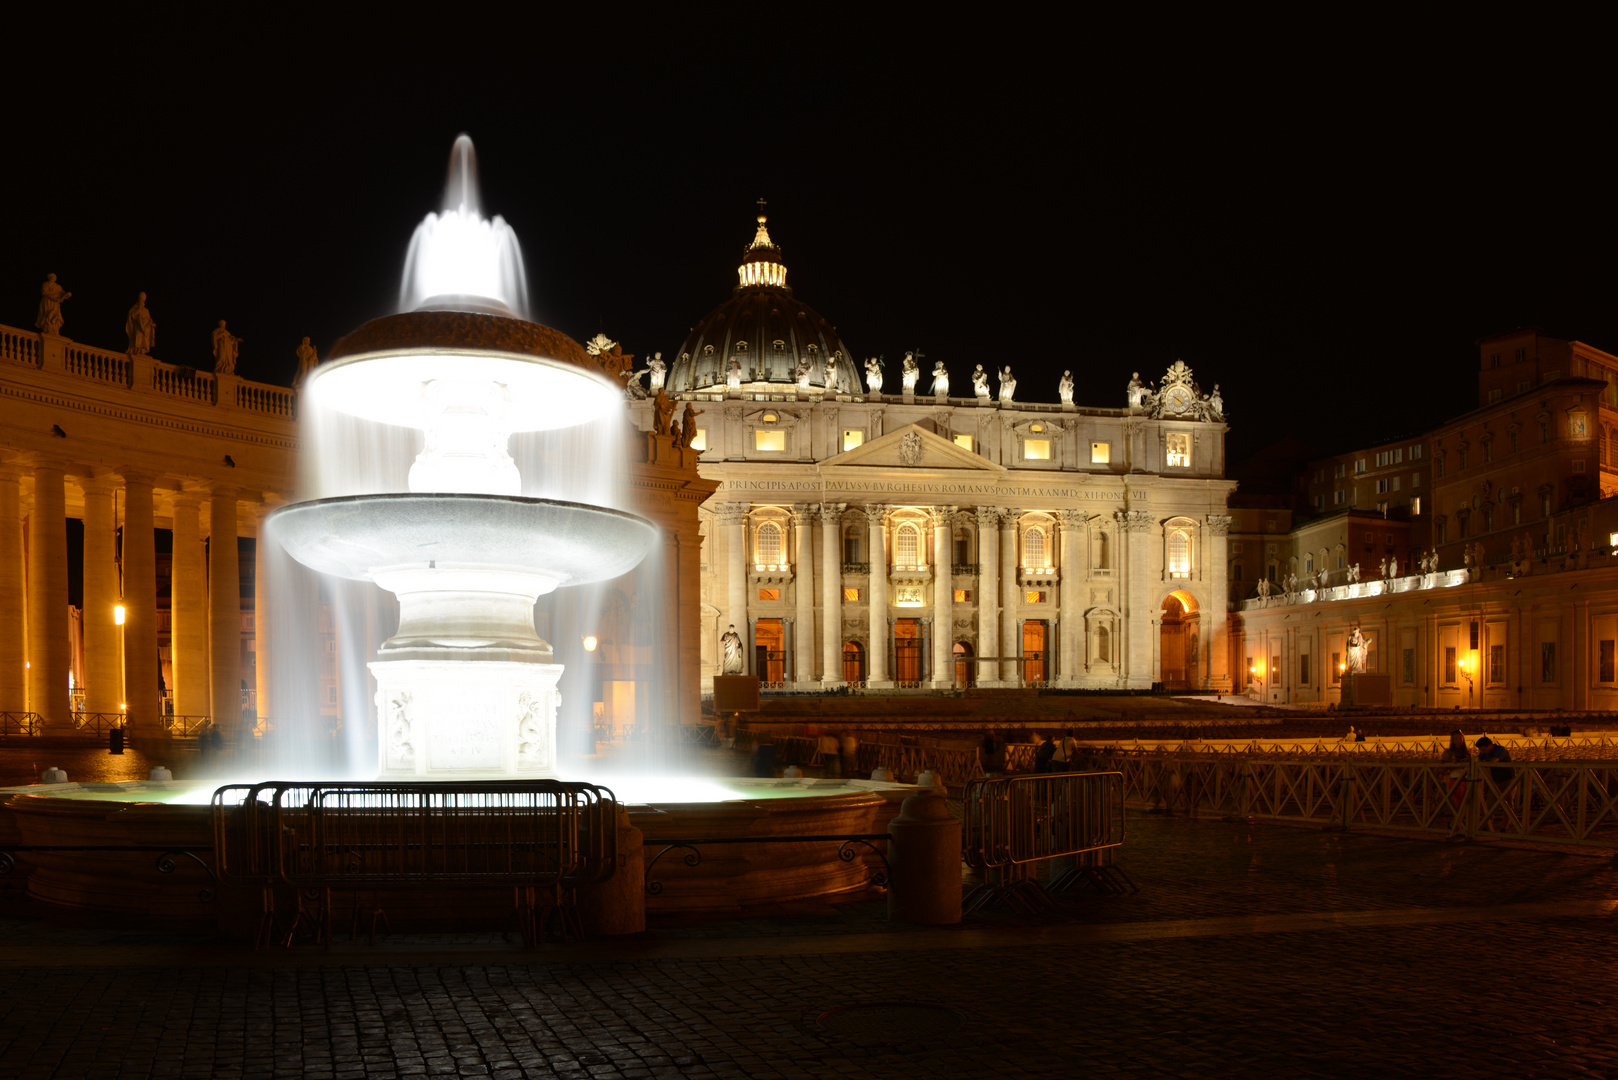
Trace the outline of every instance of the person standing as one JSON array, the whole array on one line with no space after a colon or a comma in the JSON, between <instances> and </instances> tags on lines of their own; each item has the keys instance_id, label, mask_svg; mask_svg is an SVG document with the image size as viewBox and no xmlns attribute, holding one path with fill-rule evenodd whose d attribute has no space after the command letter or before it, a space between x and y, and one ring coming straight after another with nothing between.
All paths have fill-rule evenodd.
<instances>
[{"instance_id":1,"label":"person standing","mask_svg":"<svg viewBox=\"0 0 1618 1080\"><path fill-rule=\"evenodd\" d=\"M1077 743L1073 736L1072 729L1068 729L1060 742L1056 747L1051 764L1051 772L1064 772L1071 771L1077 755Z\"/></svg>"},{"instance_id":2,"label":"person standing","mask_svg":"<svg viewBox=\"0 0 1618 1080\"><path fill-rule=\"evenodd\" d=\"M1034 772L1039 773L1048 773L1052 771L1052 762L1056 749L1051 733L1046 733L1044 740L1036 750L1034 761Z\"/></svg>"}]
</instances>

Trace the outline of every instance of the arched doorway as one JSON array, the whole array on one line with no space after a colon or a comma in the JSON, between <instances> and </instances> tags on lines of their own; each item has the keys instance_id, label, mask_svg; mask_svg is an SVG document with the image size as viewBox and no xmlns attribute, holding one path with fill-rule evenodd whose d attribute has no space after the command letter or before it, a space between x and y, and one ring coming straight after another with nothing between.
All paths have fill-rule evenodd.
<instances>
[{"instance_id":1,"label":"arched doorway","mask_svg":"<svg viewBox=\"0 0 1618 1080\"><path fill-rule=\"evenodd\" d=\"M1199 621L1197 601L1187 593L1177 590L1166 597L1163 602L1160 621L1160 659L1159 680L1169 689L1199 688L1201 684L1199 665Z\"/></svg>"},{"instance_id":2,"label":"arched doorway","mask_svg":"<svg viewBox=\"0 0 1618 1080\"><path fill-rule=\"evenodd\" d=\"M966 642L957 642L952 649L955 660L955 682L957 686L965 688L975 685L975 677L976 663L971 659L975 655L972 645Z\"/></svg>"},{"instance_id":3,"label":"arched doorway","mask_svg":"<svg viewBox=\"0 0 1618 1080\"><path fill-rule=\"evenodd\" d=\"M863 683L866 677L865 672L865 654L862 646L857 641L847 641L843 647L843 680L850 684L858 684Z\"/></svg>"}]
</instances>

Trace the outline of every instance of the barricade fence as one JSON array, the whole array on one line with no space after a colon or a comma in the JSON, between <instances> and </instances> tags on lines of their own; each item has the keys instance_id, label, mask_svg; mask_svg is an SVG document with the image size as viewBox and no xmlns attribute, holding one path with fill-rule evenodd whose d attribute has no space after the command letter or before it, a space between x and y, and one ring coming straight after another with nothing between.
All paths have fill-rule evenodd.
<instances>
[{"instance_id":1,"label":"barricade fence","mask_svg":"<svg viewBox=\"0 0 1618 1080\"><path fill-rule=\"evenodd\" d=\"M1618 762L1520 761L1501 763L1375 760L1362 758L1319 760L1117 753L1103 756L1122 776L1126 804L1167 811L1313 823L1332 828L1371 828L1471 839L1508 839L1618 849Z\"/></svg>"},{"instance_id":2,"label":"barricade fence","mask_svg":"<svg viewBox=\"0 0 1618 1080\"><path fill-rule=\"evenodd\" d=\"M264 914L256 941L262 948L278 937L290 944L302 922L313 922L318 940L329 943L333 892L509 887L514 890L514 912L527 945L537 942L543 929L534 913L543 906L563 932L581 935L575 889L610 878L617 865L617 800L610 790L592 784L529 780L473 783L269 783L221 786L213 796L212 817L218 876L225 885L257 887L264 893ZM277 889L294 889L298 908L283 936L277 933Z\"/></svg>"}]
</instances>

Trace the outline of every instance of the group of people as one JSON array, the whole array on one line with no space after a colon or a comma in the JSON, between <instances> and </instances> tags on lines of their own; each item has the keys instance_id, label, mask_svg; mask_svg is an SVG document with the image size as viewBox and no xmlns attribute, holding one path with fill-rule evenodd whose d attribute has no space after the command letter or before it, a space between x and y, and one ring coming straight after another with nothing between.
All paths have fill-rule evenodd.
<instances>
[{"instance_id":1,"label":"group of people","mask_svg":"<svg viewBox=\"0 0 1618 1080\"><path fill-rule=\"evenodd\" d=\"M1452 804L1459 806L1466 794L1468 768L1472 760L1472 749L1468 747L1464 733L1457 729L1451 732L1449 744L1441 754L1440 762L1454 766L1446 772L1445 784ZM1513 770L1498 766L1511 761L1510 751L1484 734L1475 741L1476 759L1479 764L1490 765L1490 777L1495 784L1503 787L1513 780Z\"/></svg>"}]
</instances>

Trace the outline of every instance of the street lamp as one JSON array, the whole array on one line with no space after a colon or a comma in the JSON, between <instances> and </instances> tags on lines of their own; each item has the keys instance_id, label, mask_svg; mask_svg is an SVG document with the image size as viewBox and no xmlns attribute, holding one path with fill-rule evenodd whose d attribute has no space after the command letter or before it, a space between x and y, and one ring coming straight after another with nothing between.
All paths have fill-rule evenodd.
<instances>
[{"instance_id":1,"label":"street lamp","mask_svg":"<svg viewBox=\"0 0 1618 1080\"><path fill-rule=\"evenodd\" d=\"M1468 683L1468 707L1470 710L1473 706L1474 678L1473 663L1469 657L1463 656L1458 663L1459 671Z\"/></svg>"},{"instance_id":2,"label":"street lamp","mask_svg":"<svg viewBox=\"0 0 1618 1080\"><path fill-rule=\"evenodd\" d=\"M598 640L596 636L592 635L587 635L582 638L583 649L588 652L592 652L596 650L598 646Z\"/></svg>"}]
</instances>

